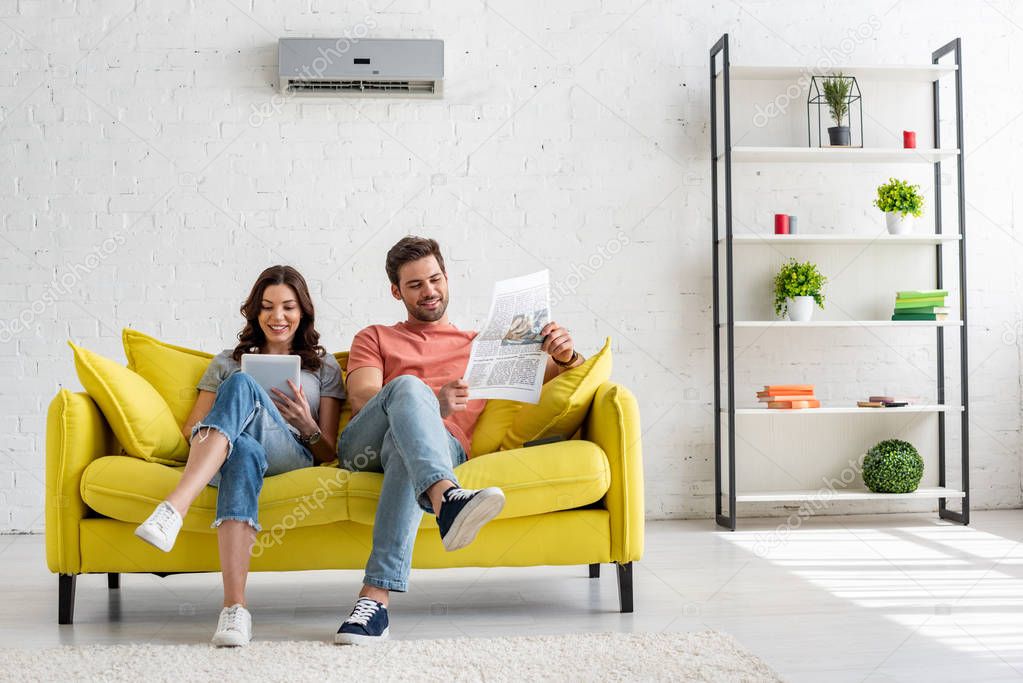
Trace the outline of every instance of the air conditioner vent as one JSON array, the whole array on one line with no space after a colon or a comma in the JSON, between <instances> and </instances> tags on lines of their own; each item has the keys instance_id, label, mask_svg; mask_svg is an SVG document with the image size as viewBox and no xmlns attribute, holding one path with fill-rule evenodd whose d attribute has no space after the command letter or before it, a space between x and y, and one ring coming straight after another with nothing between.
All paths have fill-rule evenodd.
<instances>
[{"instance_id":1,"label":"air conditioner vent","mask_svg":"<svg viewBox=\"0 0 1023 683\"><path fill-rule=\"evenodd\" d=\"M368 95L379 94L433 95L437 93L438 87L438 82L430 80L379 80L357 79L336 79L302 80L289 79L286 88L288 92L296 93L363 93Z\"/></svg>"}]
</instances>

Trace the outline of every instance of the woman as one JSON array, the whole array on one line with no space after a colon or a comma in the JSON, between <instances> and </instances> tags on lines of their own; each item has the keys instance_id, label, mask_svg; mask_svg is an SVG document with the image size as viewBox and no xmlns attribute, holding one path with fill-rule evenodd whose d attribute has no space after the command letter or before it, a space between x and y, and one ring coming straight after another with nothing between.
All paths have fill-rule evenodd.
<instances>
[{"instance_id":1,"label":"woman","mask_svg":"<svg viewBox=\"0 0 1023 683\"><path fill-rule=\"evenodd\" d=\"M319 345L319 334L314 327L314 310L305 279L290 266L272 266L261 273L240 310L247 323L238 336L240 344L215 356L198 384L198 399L182 430L191 443L188 460L178 486L135 531L138 537L169 553L191 504L207 484L218 487L216 522L224 590L224 605L212 643L218 646L242 646L251 639L251 621L244 594L252 546L259 528L257 500L265 477L335 459L341 403L345 396L338 362ZM293 396L274 389L271 397L248 375L239 371L242 353L291 354L301 356L301 387L288 382Z\"/></svg>"}]
</instances>

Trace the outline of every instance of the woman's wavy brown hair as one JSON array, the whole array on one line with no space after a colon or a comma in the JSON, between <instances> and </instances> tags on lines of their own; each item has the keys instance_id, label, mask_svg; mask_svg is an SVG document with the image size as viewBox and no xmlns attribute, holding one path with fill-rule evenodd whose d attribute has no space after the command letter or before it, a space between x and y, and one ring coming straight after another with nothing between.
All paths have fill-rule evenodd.
<instances>
[{"instance_id":1,"label":"woman's wavy brown hair","mask_svg":"<svg viewBox=\"0 0 1023 683\"><path fill-rule=\"evenodd\" d=\"M240 361L242 354L261 351L266 342L266 338L258 320L262 307L263 294L268 285L288 285L296 294L302 315L292 343L291 353L300 356L302 368L314 372L320 369L325 350L319 343L320 334L315 330L315 317L314 308L307 284L303 276L291 266L275 265L264 270L257 279L244 303L240 306L240 311L246 322L245 326L238 335L239 342L232 355L235 361Z\"/></svg>"}]
</instances>

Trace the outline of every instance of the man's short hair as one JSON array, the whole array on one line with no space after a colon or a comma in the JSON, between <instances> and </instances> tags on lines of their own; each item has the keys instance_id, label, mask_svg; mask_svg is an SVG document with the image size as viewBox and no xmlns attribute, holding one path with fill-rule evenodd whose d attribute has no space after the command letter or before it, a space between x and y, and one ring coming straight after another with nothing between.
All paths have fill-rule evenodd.
<instances>
[{"instance_id":1,"label":"man's short hair","mask_svg":"<svg viewBox=\"0 0 1023 683\"><path fill-rule=\"evenodd\" d=\"M389 250L386 257L385 268L390 282L396 286L400 285L399 270L402 265L430 256L434 256L442 272L446 273L444 261L438 242L433 239L414 236L408 236L403 238Z\"/></svg>"}]
</instances>

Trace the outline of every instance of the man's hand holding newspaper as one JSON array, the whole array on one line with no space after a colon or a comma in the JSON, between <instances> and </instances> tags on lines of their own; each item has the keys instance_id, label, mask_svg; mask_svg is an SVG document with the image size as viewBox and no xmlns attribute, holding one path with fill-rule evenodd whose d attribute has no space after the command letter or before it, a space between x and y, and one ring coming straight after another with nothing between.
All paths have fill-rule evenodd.
<instances>
[{"instance_id":1,"label":"man's hand holding newspaper","mask_svg":"<svg viewBox=\"0 0 1023 683\"><path fill-rule=\"evenodd\" d=\"M475 339L464 378L471 399L505 399L534 403L538 402L546 369L548 352L560 361L572 356L572 342L567 330L551 322L548 270L525 276L495 283L490 313L485 324ZM454 387L450 390L453 407L462 399L460 388Z\"/></svg>"}]
</instances>

